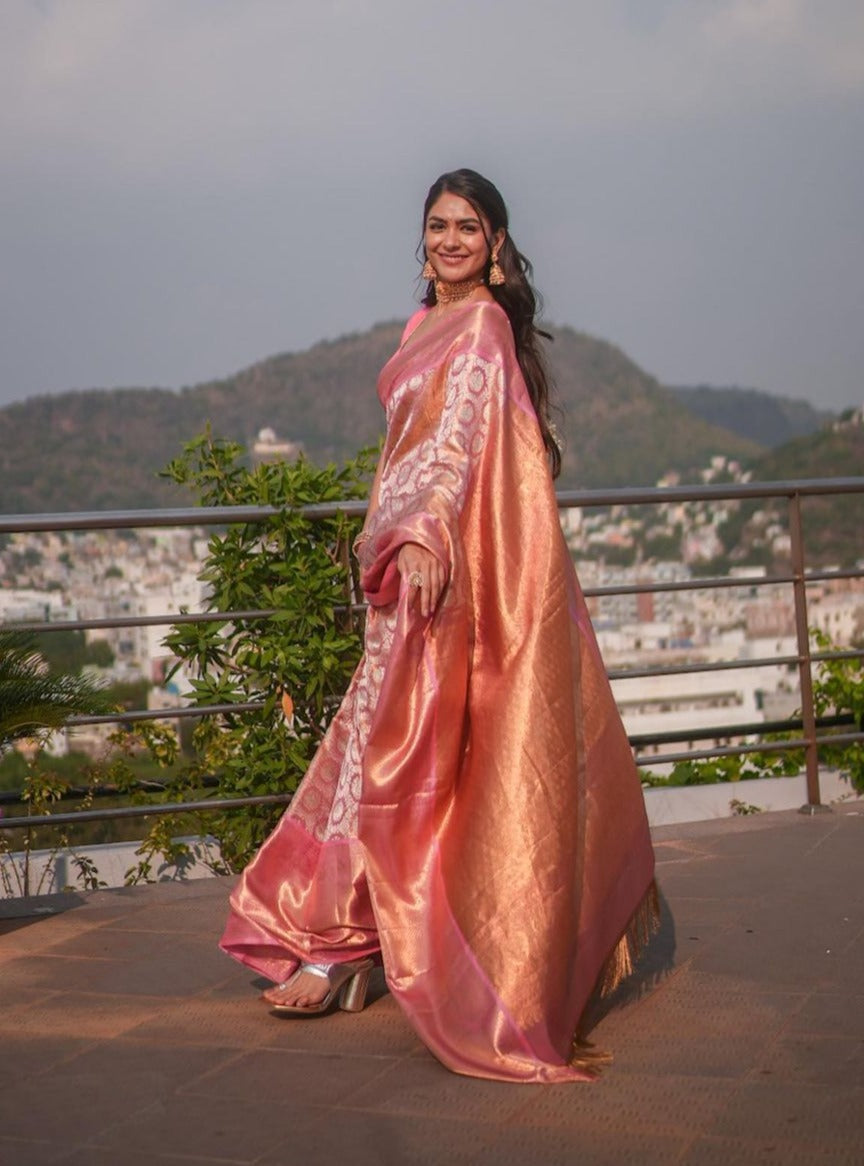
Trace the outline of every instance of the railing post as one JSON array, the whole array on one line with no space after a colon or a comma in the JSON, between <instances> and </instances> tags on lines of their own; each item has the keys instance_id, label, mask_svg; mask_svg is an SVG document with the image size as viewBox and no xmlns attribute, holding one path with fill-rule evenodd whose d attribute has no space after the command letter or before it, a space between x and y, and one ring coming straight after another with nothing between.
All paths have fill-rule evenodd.
<instances>
[{"instance_id":1,"label":"railing post","mask_svg":"<svg viewBox=\"0 0 864 1166\"><path fill-rule=\"evenodd\" d=\"M822 809L820 792L818 748L817 744L813 692L803 546L803 535L800 492L789 494L789 522L794 603L803 732L806 743L805 750L807 794L807 804L802 807L802 812L814 813Z\"/></svg>"}]
</instances>

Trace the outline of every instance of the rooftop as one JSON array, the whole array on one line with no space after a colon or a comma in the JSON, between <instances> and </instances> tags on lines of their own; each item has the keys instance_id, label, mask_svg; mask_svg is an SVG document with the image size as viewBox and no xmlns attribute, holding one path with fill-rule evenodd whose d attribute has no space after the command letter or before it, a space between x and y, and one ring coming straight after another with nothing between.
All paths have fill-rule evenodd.
<instances>
[{"instance_id":1,"label":"rooftop","mask_svg":"<svg viewBox=\"0 0 864 1166\"><path fill-rule=\"evenodd\" d=\"M615 1061L598 1083L551 1086L511 1085L457 1077L440 1066L420 1044L381 982L363 1014L276 1020L256 998L260 981L216 950L232 878L0 903L0 1162L16 1166L157 1166L161 1164L287 1166L457 1163L716 1166L782 1163L786 1166L864 1163L864 800L810 817L787 811L654 830L665 911L663 928L645 962L639 986L599 1018L591 1039L615 1051Z\"/></svg>"}]
</instances>

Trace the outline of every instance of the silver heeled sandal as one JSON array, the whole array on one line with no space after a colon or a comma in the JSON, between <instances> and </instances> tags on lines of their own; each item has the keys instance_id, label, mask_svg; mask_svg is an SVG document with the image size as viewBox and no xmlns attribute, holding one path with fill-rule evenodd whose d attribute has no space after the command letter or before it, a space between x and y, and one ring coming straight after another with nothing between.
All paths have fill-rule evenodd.
<instances>
[{"instance_id":1,"label":"silver heeled sandal","mask_svg":"<svg viewBox=\"0 0 864 1166\"><path fill-rule=\"evenodd\" d=\"M305 972L328 980L329 990L321 1001L308 1005L286 1004L270 1004L271 1010L280 1015L317 1015L328 1011L333 1005L338 995L338 1005L345 1012L359 1012L364 1008L370 975L374 965L372 958L336 964L302 964L290 979L283 984L276 985L280 989L288 986L296 977Z\"/></svg>"}]
</instances>

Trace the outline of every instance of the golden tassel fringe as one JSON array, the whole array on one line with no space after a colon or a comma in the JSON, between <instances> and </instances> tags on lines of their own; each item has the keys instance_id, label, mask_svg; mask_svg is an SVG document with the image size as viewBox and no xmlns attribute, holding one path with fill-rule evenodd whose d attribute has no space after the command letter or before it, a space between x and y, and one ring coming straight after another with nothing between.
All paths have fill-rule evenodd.
<instances>
[{"instance_id":1,"label":"golden tassel fringe","mask_svg":"<svg viewBox=\"0 0 864 1166\"><path fill-rule=\"evenodd\" d=\"M593 1079L599 1077L602 1073L603 1069L613 1061L613 1056L610 1052L596 1047L578 1036L573 1039L572 1052L569 1063L572 1067L582 1071L589 1077Z\"/></svg>"},{"instance_id":2,"label":"golden tassel fringe","mask_svg":"<svg viewBox=\"0 0 864 1166\"><path fill-rule=\"evenodd\" d=\"M634 913L624 933L604 965L598 980L599 994L601 998L608 996L631 974L638 959L659 927L660 921L660 911L659 896L656 882L653 880L646 894Z\"/></svg>"},{"instance_id":3,"label":"golden tassel fringe","mask_svg":"<svg viewBox=\"0 0 864 1166\"><path fill-rule=\"evenodd\" d=\"M594 992L595 998L601 999L612 994L621 983L632 974L636 963L660 925L660 912L659 893L654 880L632 916L624 933L601 969ZM592 1079L600 1076L605 1066L613 1061L612 1053L595 1047L577 1032L573 1041L571 1058L569 1063Z\"/></svg>"}]
</instances>

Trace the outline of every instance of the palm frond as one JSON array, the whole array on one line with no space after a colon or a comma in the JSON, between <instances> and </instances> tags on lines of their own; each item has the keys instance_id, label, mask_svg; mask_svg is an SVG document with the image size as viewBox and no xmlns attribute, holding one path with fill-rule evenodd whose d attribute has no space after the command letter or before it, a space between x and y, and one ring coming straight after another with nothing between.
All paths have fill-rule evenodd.
<instances>
[{"instance_id":1,"label":"palm frond","mask_svg":"<svg viewBox=\"0 0 864 1166\"><path fill-rule=\"evenodd\" d=\"M19 631L0 631L0 747L16 739L36 735L41 731L59 728L73 715L98 714L110 711L111 706L101 686L87 677L50 674L38 652L34 649L32 637Z\"/></svg>"}]
</instances>

